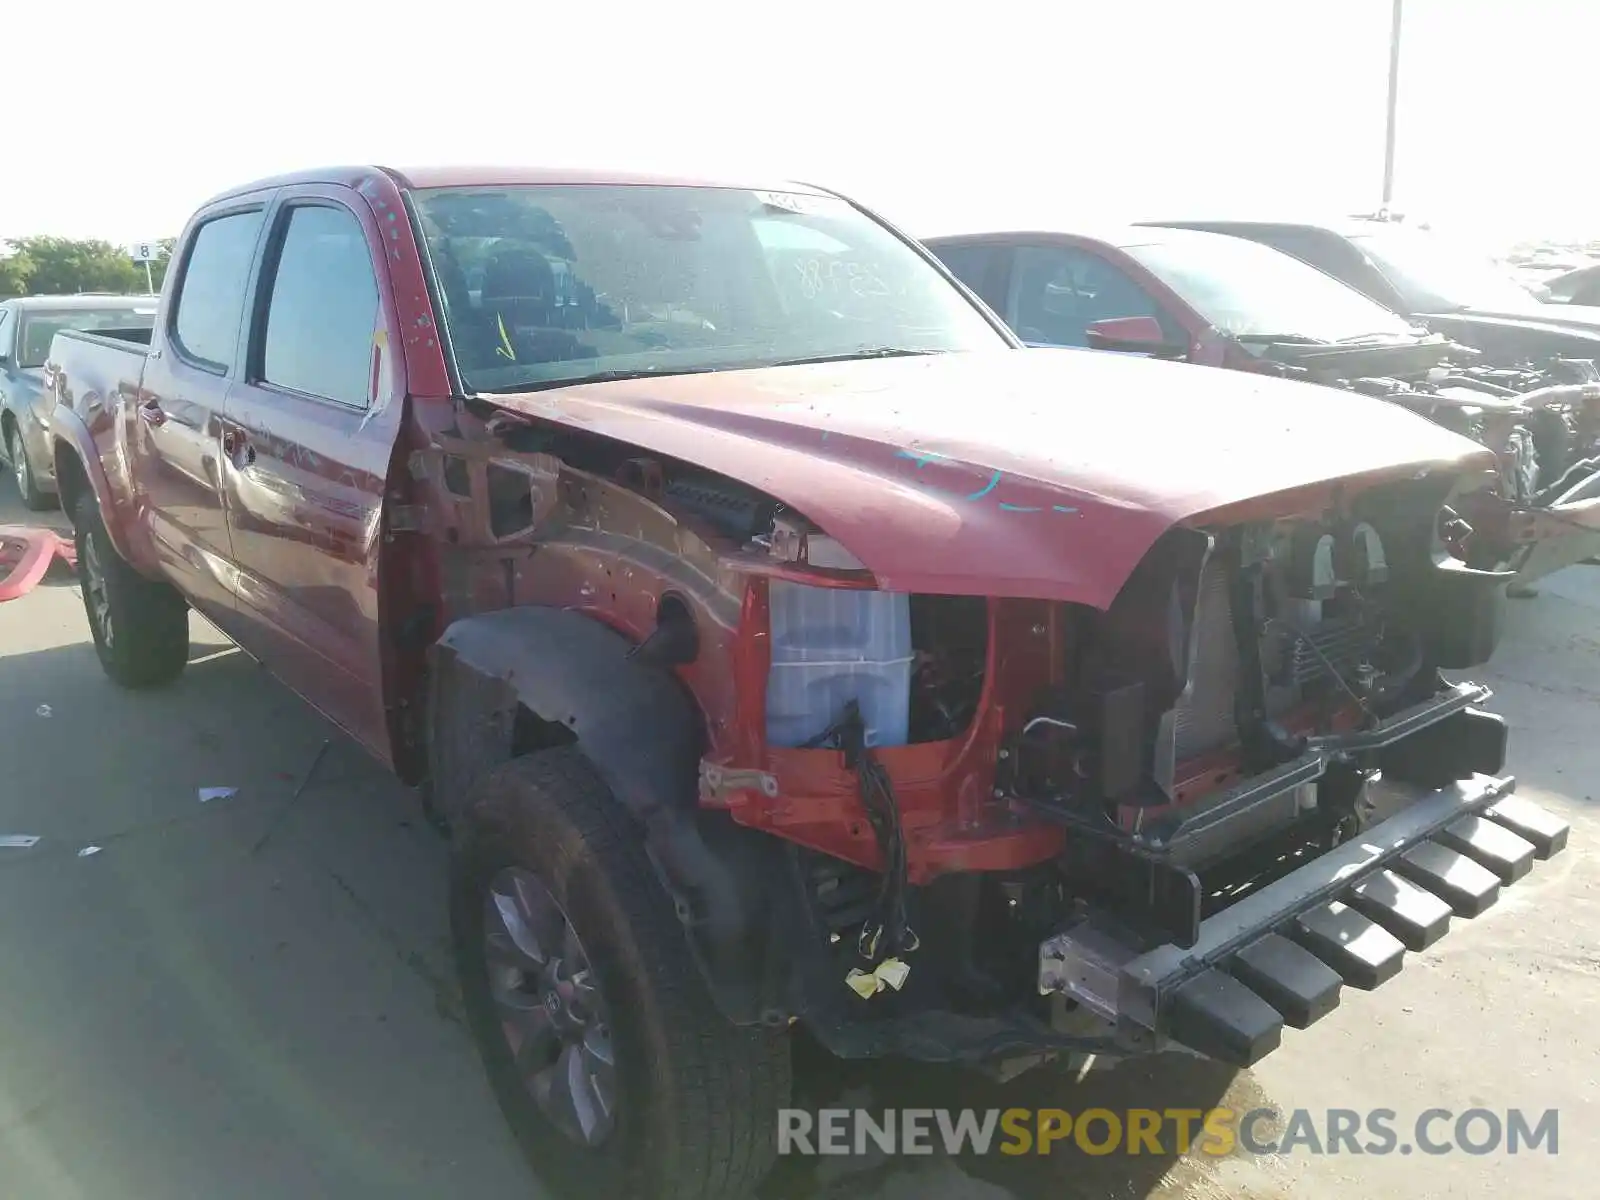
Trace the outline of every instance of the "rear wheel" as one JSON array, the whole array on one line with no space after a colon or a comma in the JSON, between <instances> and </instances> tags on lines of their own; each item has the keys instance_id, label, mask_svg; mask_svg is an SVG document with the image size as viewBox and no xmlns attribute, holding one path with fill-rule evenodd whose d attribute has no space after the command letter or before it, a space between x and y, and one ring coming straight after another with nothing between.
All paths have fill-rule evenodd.
<instances>
[{"instance_id":1,"label":"rear wheel","mask_svg":"<svg viewBox=\"0 0 1600 1200\"><path fill-rule=\"evenodd\" d=\"M514 760L481 780L461 822L452 860L451 917L453 938L469 1022L498 1101L541 1182L562 1198L623 1196L648 1200L745 1200L774 1159L777 1109L788 1101L791 1081L787 1033L733 1026L718 1012L691 958L685 934L645 854L640 830L574 747L561 747Z\"/></svg>"},{"instance_id":2,"label":"rear wheel","mask_svg":"<svg viewBox=\"0 0 1600 1200\"><path fill-rule=\"evenodd\" d=\"M132 689L157 686L174 680L188 663L189 632L187 604L169 584L144 578L116 553L107 534L93 493L81 498L75 516L75 537L79 578L87 617L97 654L107 675L118 684Z\"/></svg>"},{"instance_id":3,"label":"rear wheel","mask_svg":"<svg viewBox=\"0 0 1600 1200\"><path fill-rule=\"evenodd\" d=\"M26 508L33 511L45 511L57 507L57 499L39 488L25 445L21 431L13 423L8 430L7 454L11 464L19 493Z\"/></svg>"}]
</instances>

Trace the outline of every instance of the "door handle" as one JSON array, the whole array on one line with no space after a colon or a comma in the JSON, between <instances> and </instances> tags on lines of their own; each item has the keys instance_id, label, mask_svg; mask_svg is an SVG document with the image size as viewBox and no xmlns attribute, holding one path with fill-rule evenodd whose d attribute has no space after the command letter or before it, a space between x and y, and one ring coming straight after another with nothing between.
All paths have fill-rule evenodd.
<instances>
[{"instance_id":1,"label":"door handle","mask_svg":"<svg viewBox=\"0 0 1600 1200\"><path fill-rule=\"evenodd\" d=\"M140 405L137 411L140 418L148 425L157 426L164 424L166 420L166 415L157 400L151 399Z\"/></svg>"},{"instance_id":2,"label":"door handle","mask_svg":"<svg viewBox=\"0 0 1600 1200\"><path fill-rule=\"evenodd\" d=\"M241 469L254 463L256 456L254 448L249 443L243 431L236 428L227 428L222 433L222 447L224 454L228 457L235 467Z\"/></svg>"}]
</instances>

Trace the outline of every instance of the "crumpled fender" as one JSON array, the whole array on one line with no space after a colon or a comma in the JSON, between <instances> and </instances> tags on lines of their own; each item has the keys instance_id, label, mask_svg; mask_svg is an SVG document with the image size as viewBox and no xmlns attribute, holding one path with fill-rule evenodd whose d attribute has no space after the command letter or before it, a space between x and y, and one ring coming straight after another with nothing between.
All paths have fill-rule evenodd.
<instances>
[{"instance_id":1,"label":"crumpled fender","mask_svg":"<svg viewBox=\"0 0 1600 1200\"><path fill-rule=\"evenodd\" d=\"M16 599L30 591L43 579L53 562L58 559L69 566L77 565L74 545L51 530L17 526L0 526L0 602Z\"/></svg>"}]
</instances>

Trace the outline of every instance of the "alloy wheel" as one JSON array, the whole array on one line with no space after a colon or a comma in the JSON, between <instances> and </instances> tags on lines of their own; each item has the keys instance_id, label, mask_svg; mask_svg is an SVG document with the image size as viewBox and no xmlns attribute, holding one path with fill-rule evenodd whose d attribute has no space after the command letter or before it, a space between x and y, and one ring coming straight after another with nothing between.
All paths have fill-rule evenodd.
<instances>
[{"instance_id":1,"label":"alloy wheel","mask_svg":"<svg viewBox=\"0 0 1600 1200\"><path fill-rule=\"evenodd\" d=\"M11 435L9 449L14 475L20 493L25 499L31 492L31 473L21 434L14 430Z\"/></svg>"},{"instance_id":2,"label":"alloy wheel","mask_svg":"<svg viewBox=\"0 0 1600 1200\"><path fill-rule=\"evenodd\" d=\"M545 1118L573 1140L590 1148L603 1144L615 1130L617 1086L609 1015L589 958L567 915L544 885L527 869L512 867L495 875L485 902L485 948L491 995L516 1071Z\"/></svg>"},{"instance_id":3,"label":"alloy wheel","mask_svg":"<svg viewBox=\"0 0 1600 1200\"><path fill-rule=\"evenodd\" d=\"M91 531L84 539L84 585L87 599L103 644L108 649L113 645L114 629L105 575L100 555L99 537Z\"/></svg>"}]
</instances>

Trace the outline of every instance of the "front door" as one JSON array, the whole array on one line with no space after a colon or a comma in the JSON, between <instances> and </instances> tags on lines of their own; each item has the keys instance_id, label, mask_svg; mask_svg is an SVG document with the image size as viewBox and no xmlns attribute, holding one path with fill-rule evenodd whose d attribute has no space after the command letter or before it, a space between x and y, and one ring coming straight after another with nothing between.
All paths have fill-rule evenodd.
<instances>
[{"instance_id":1,"label":"front door","mask_svg":"<svg viewBox=\"0 0 1600 1200\"><path fill-rule=\"evenodd\" d=\"M1024 341L1033 346L1087 348L1089 326L1100 320L1130 317L1151 317L1158 321L1169 339L1186 343L1190 340L1181 326L1144 287L1106 258L1077 246L1061 244L1020 244L1014 247L1003 317Z\"/></svg>"},{"instance_id":2,"label":"front door","mask_svg":"<svg viewBox=\"0 0 1600 1200\"><path fill-rule=\"evenodd\" d=\"M243 377L228 397L223 463L233 555L238 566L238 605L270 669L383 759L390 753L384 698L379 606L379 571L383 540L383 500L403 410L404 387L391 348L398 345L391 298L384 297L373 261L383 262L377 225L363 199L345 188L300 188L275 209L264 255Z\"/></svg>"},{"instance_id":3,"label":"front door","mask_svg":"<svg viewBox=\"0 0 1600 1200\"><path fill-rule=\"evenodd\" d=\"M155 339L139 393L123 400L138 519L164 566L203 612L233 634L234 583L229 535L223 507L220 456L222 414L242 347L241 328L252 265L263 228L264 206L259 203L204 218L187 242L180 262L174 299L165 317L164 336Z\"/></svg>"}]
</instances>

